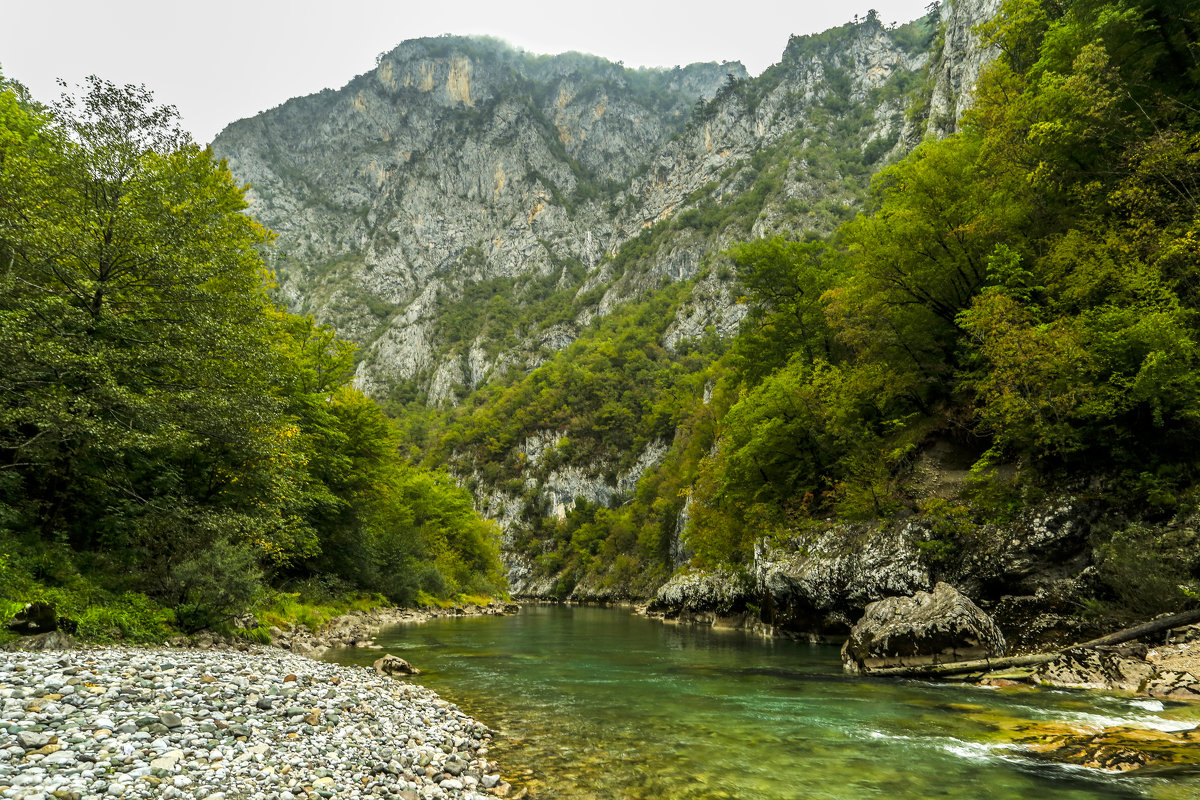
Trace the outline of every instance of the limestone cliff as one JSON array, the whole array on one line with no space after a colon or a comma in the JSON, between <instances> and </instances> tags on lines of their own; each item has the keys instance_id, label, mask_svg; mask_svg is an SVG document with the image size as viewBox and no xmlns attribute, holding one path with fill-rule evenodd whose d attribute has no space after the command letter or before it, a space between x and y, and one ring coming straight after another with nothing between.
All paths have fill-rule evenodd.
<instances>
[{"instance_id":1,"label":"limestone cliff","mask_svg":"<svg viewBox=\"0 0 1200 800\"><path fill-rule=\"evenodd\" d=\"M970 86L986 58L969 28L994 12L996 0L958 0L929 18L898 27L883 25L875 16L816 35L792 37L779 62L754 79L737 63L695 64L671 70L633 70L585 55L534 56L487 39L445 37L404 42L344 87L301 98L228 127L212 145L240 180L250 182L251 213L279 234L271 257L283 299L293 310L312 314L362 346L358 385L392 407L455 406L477 388L533 369L625 304L680 283L689 288L662 326L660 346L675 353L709 333L728 338L744 316L719 253L734 242L783 232L796 237L829 232L861 208L872 173L914 147L924 135L950 132L970 100ZM642 441L630 452L571 457L555 448L574 431L531 426L490 465L475 463L467 452L450 453L453 471L472 489L481 512L501 522L514 589L533 594L564 593L555 580L550 542L530 541L530 518L563 519L581 498L591 505L620 505L675 446L669 437ZM611 597L636 589L580 583L576 597ZM678 532L689 513L682 500L670 549L686 560ZM517 465L518 477L492 468L501 462Z\"/></svg>"},{"instance_id":2,"label":"limestone cliff","mask_svg":"<svg viewBox=\"0 0 1200 800\"><path fill-rule=\"evenodd\" d=\"M417 379L435 402L451 399L453 385L478 383L494 364L462 350L451 363L440 360L449 343L434 318L438 305L456 301L465 284L499 278L530 278L567 284L623 241L604 202L688 122L695 103L711 97L726 80L746 77L741 64L698 64L672 70L633 70L579 53L537 58L491 40L447 37L406 42L379 58L377 68L338 89L299 99L228 127L212 145L238 178L250 183L251 213L279 234L273 262L286 303L325 321L368 349L359 380L367 391L382 396L396 380Z\"/></svg>"},{"instance_id":3,"label":"limestone cliff","mask_svg":"<svg viewBox=\"0 0 1200 800\"><path fill-rule=\"evenodd\" d=\"M667 281L691 280L701 272L705 256L738 239L778 232L827 231L859 206L870 169L911 146L920 137L904 114L932 54L872 18L813 37L794 37L779 63L753 80L740 64L696 64L672 70L633 70L579 53L537 58L494 41L451 37L405 42L343 88L299 99L230 126L212 144L239 179L249 182L253 214L279 234L272 258L283 299L296 310L313 314L365 348L358 384L381 399L401 386L434 404L451 403L498 372L537 365L540 352L561 348L596 316ZM463 300L465 288L490 281L520 304L534 304L549 291L596 295L553 329L533 323L502 331L448 331L444 310ZM677 226L664 247L629 274L615 275L610 257L639 234L688 212L729 205L739 196L751 199L736 215ZM677 343L712 324L725 335L735 331L741 312L720 281L707 280L668 338ZM866 153L868 168L851 175L843 160Z\"/></svg>"}]
</instances>

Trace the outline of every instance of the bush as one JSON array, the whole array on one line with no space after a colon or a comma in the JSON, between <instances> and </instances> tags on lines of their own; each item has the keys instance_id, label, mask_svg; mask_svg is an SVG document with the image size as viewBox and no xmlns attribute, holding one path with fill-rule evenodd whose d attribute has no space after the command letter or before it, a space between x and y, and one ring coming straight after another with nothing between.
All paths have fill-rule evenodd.
<instances>
[{"instance_id":1,"label":"bush","mask_svg":"<svg viewBox=\"0 0 1200 800\"><path fill-rule=\"evenodd\" d=\"M1121 604L1140 615L1152 616L1176 611L1194 603L1200 571L1200 536L1192 526L1169 529L1135 524L1115 533L1097 549L1097 567L1101 577Z\"/></svg>"},{"instance_id":2,"label":"bush","mask_svg":"<svg viewBox=\"0 0 1200 800\"><path fill-rule=\"evenodd\" d=\"M193 632L214 626L248 609L263 590L263 578L254 553L249 545L224 538L216 540L209 548L197 552L174 567L170 576L175 589L182 600L178 605L176 613L180 627L187 632Z\"/></svg>"},{"instance_id":3,"label":"bush","mask_svg":"<svg viewBox=\"0 0 1200 800\"><path fill-rule=\"evenodd\" d=\"M99 642L109 642L120 641L143 644L163 641L171 634L175 613L154 603L143 594L128 592L123 594L112 604L87 606L76 620L78 626L77 633L83 639Z\"/></svg>"}]
</instances>

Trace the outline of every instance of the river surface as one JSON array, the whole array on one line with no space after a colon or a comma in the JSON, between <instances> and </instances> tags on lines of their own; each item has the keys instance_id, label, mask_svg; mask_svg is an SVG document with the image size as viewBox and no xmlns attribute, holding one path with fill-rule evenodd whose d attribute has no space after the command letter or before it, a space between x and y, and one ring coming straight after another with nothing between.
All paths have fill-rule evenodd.
<instances>
[{"instance_id":1,"label":"river surface","mask_svg":"<svg viewBox=\"0 0 1200 800\"><path fill-rule=\"evenodd\" d=\"M927 800L934 798L1003 800L1200 799L1200 776L1183 774L1121 776L1042 762L1009 743L1014 723L1057 721L1081 725L1122 724L1176 730L1200 723L1200 708L1072 691L988 688L909 681L866 680L842 674L837 648L761 638L739 632L677 626L636 616L622 609L531 605L510 617L452 617L385 630L376 642L423 670L419 680L499 732L488 757L500 762L505 777L540 800L669 800L724 798L755 800ZM369 665L381 651L347 649L328 652L326 659Z\"/></svg>"}]
</instances>

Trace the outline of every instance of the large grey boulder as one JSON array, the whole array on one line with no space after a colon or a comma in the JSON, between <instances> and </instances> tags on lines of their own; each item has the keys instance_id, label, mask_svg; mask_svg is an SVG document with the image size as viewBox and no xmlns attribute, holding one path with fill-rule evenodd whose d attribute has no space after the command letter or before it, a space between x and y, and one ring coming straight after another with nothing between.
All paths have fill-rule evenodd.
<instances>
[{"instance_id":1,"label":"large grey boulder","mask_svg":"<svg viewBox=\"0 0 1200 800\"><path fill-rule=\"evenodd\" d=\"M20 635L36 635L48 633L59 629L59 620L56 608L52 603L38 601L27 604L11 618L6 627L11 631Z\"/></svg>"},{"instance_id":2,"label":"large grey boulder","mask_svg":"<svg viewBox=\"0 0 1200 800\"><path fill-rule=\"evenodd\" d=\"M373 666L377 673L381 674L396 675L394 674L415 675L420 674L420 670L414 667L405 660L392 654L388 654L374 662Z\"/></svg>"},{"instance_id":3,"label":"large grey boulder","mask_svg":"<svg viewBox=\"0 0 1200 800\"><path fill-rule=\"evenodd\" d=\"M848 672L874 668L950 662L1005 655L1006 648L1004 637L994 621L968 598L949 584L939 582L931 592L919 591L909 597L889 597L868 605L862 618L854 625L842 651L843 665Z\"/></svg>"}]
</instances>

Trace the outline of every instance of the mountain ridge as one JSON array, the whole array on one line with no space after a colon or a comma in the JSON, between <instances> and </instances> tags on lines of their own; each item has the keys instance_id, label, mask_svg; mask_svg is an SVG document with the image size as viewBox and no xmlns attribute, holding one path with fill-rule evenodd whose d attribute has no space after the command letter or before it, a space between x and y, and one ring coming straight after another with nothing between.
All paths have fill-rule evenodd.
<instances>
[{"instance_id":1,"label":"mountain ridge","mask_svg":"<svg viewBox=\"0 0 1200 800\"><path fill-rule=\"evenodd\" d=\"M361 346L355 383L395 412L422 419L421 407L453 409L475 392L521 380L617 311L644 301L661 311L658 363L680 362L710 332L728 341L745 316L722 251L738 241L781 233L797 237L826 235L865 206L870 175L927 136L951 131L970 101L965 92L984 62L970 28L995 12L997 0L944 4L936 14L894 29L872 16L818 35L791 38L780 61L756 78L730 73L727 64L634 73L594 57L571 55L528 58L495 42L449 37L403 43L341 89L303 98L227 129L213 145L237 177L251 183L251 213L280 234L274 261L282 295L295 311L313 314ZM581 499L601 506L624 502L645 471L655 469L676 447L647 421L634 449L607 457L561 444L575 437L569 420L563 428L538 425L483 459L469 449L421 444L472 489L481 512L502 522L511 583L518 591L544 594L555 589L554 568L537 567L528 556L541 551L538 519L565 520ZM687 76L708 96L693 102L652 83L668 75ZM679 554L688 509L681 499L669 503L670 549ZM615 91L632 73L650 82L631 98ZM647 113L654 101L677 112L665 119ZM282 141L298 148L291 161L277 153ZM530 457L544 439L552 459ZM654 299L670 286L680 287L667 302Z\"/></svg>"}]
</instances>

